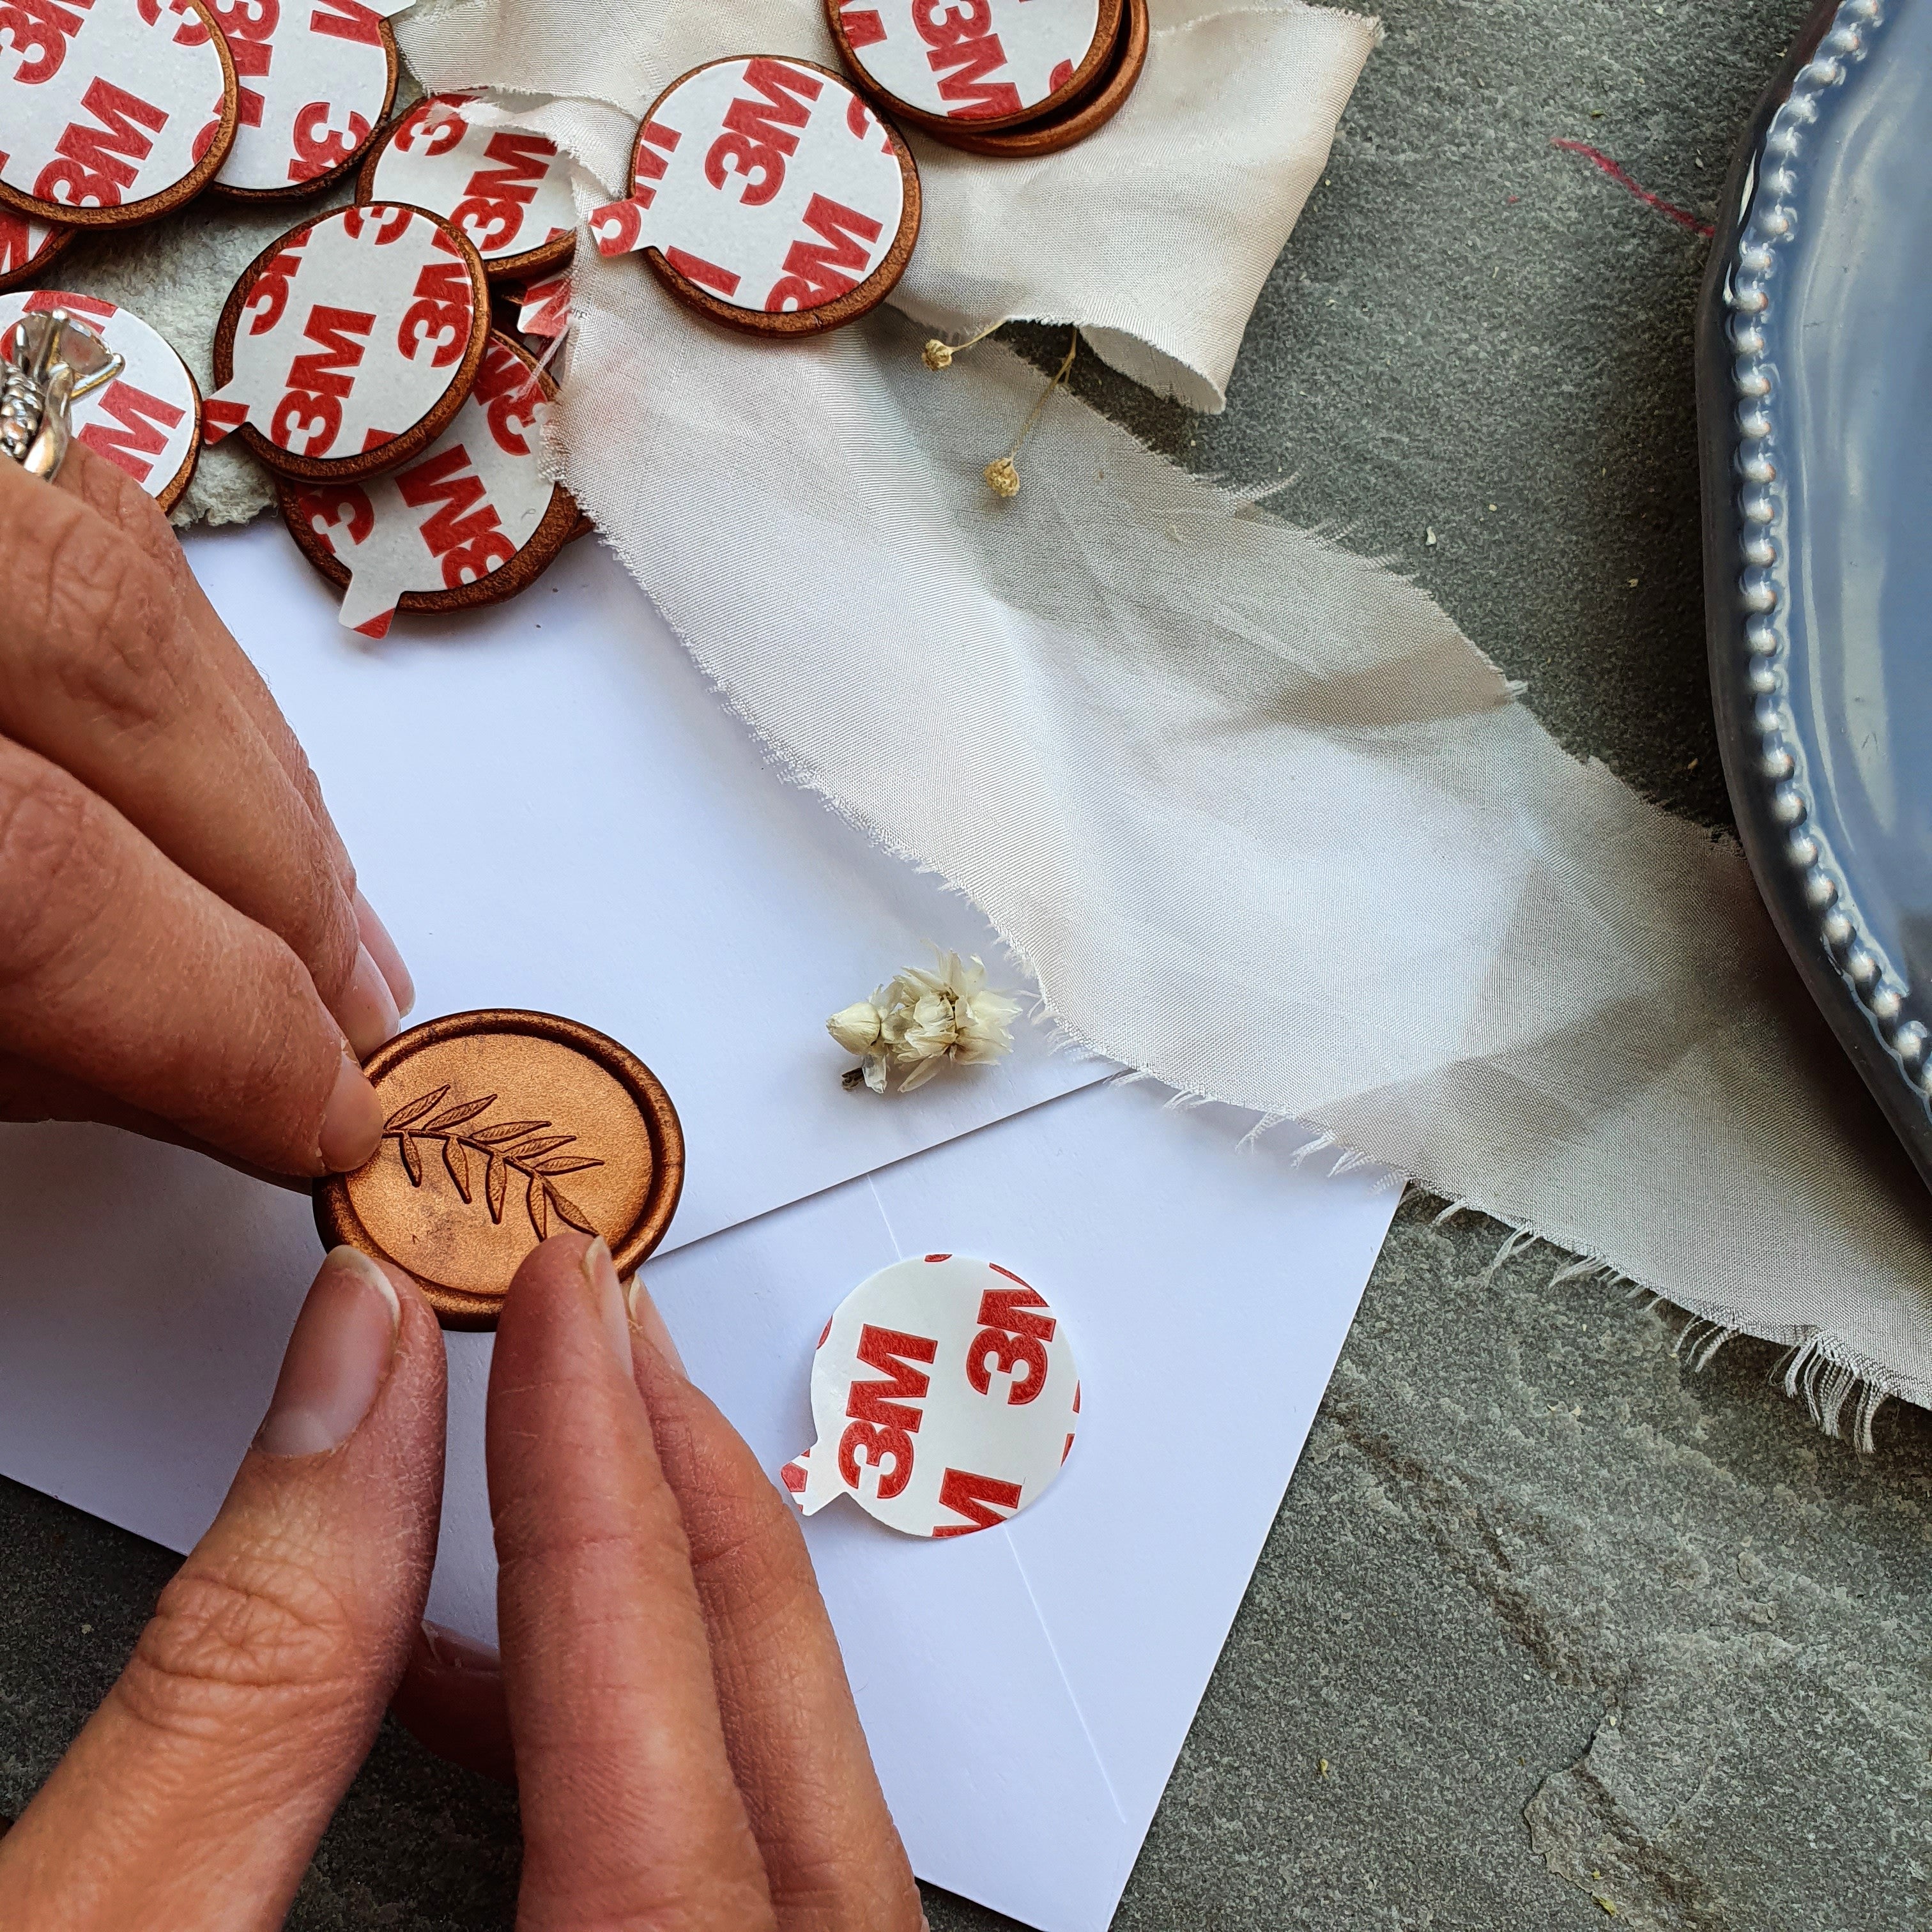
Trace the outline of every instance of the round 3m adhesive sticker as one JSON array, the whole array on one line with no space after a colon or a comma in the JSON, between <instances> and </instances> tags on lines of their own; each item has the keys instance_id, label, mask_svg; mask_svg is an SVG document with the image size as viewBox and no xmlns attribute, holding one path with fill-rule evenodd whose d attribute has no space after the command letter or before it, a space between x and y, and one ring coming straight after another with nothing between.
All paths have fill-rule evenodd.
<instances>
[{"instance_id":1,"label":"round 3m adhesive sticker","mask_svg":"<svg viewBox=\"0 0 1932 1932\"><path fill-rule=\"evenodd\" d=\"M634 152L629 198L596 211L590 222L599 250L608 256L639 250L674 296L714 319L756 333L785 336L815 332L856 319L882 301L901 276L917 235L920 205L917 171L904 141L838 75L805 62L760 56L713 62L681 78L653 104L641 127Z\"/></svg>"},{"instance_id":2,"label":"round 3m adhesive sticker","mask_svg":"<svg viewBox=\"0 0 1932 1932\"><path fill-rule=\"evenodd\" d=\"M75 231L70 227L51 224L8 208L0 208L0 292L39 278L73 240Z\"/></svg>"},{"instance_id":3,"label":"round 3m adhesive sticker","mask_svg":"<svg viewBox=\"0 0 1932 1932\"><path fill-rule=\"evenodd\" d=\"M3 351L14 326L24 316L62 308L93 329L126 365L112 381L72 405L71 420L75 440L125 472L165 510L172 508L193 476L200 447L200 398L190 370L167 341L139 316L104 300L70 291L38 290L0 296L0 351Z\"/></svg>"},{"instance_id":4,"label":"round 3m adhesive sticker","mask_svg":"<svg viewBox=\"0 0 1932 1932\"><path fill-rule=\"evenodd\" d=\"M421 101L397 120L365 159L358 181L357 200L403 202L427 208L446 218L475 245L491 279L538 274L563 265L574 250L577 218L567 162L548 140L527 130L472 124L465 118L466 97L442 94Z\"/></svg>"},{"instance_id":5,"label":"round 3m adhesive sticker","mask_svg":"<svg viewBox=\"0 0 1932 1932\"><path fill-rule=\"evenodd\" d=\"M205 403L205 440L212 443L238 429L254 454L280 472L326 482L362 477L408 461L436 440L461 407L482 360L488 330L488 294L480 261L466 240L437 217L404 206L378 203L345 208L297 227L262 252L237 282L224 307L214 343L218 388Z\"/></svg>"},{"instance_id":6,"label":"round 3m adhesive sticker","mask_svg":"<svg viewBox=\"0 0 1932 1932\"><path fill-rule=\"evenodd\" d=\"M343 626L373 638L386 634L394 610L440 611L500 602L532 583L576 531L579 512L568 492L546 478L537 424L540 407L554 397L555 386L527 353L502 334L492 332L471 392L447 430L412 463L363 483L319 484L281 480L278 493L290 532L318 570L346 590L340 614Z\"/></svg>"},{"instance_id":7,"label":"round 3m adhesive sticker","mask_svg":"<svg viewBox=\"0 0 1932 1932\"><path fill-rule=\"evenodd\" d=\"M884 110L918 125L964 120L986 130L1014 126L1054 112L1078 96L1100 72L1115 42L1123 0L825 0L827 20L848 68Z\"/></svg>"},{"instance_id":8,"label":"round 3m adhesive sticker","mask_svg":"<svg viewBox=\"0 0 1932 1932\"><path fill-rule=\"evenodd\" d=\"M318 192L355 164L387 115L394 93L398 63L387 16L411 0L382 0L373 7L360 0L208 0L235 63L238 88L238 128L233 146L214 180L218 190L263 199L288 199Z\"/></svg>"},{"instance_id":9,"label":"round 3m adhesive sticker","mask_svg":"<svg viewBox=\"0 0 1932 1932\"><path fill-rule=\"evenodd\" d=\"M1062 1323L1046 1299L1018 1276L996 1264L958 1255L938 1254L892 1264L848 1294L826 1325L814 1357L811 1388L816 1442L780 1471L784 1486L807 1516L843 1494L890 1527L910 1535L946 1539L991 1527L1040 1500L1071 1451L1082 1400L1077 1368Z\"/></svg>"},{"instance_id":10,"label":"round 3m adhesive sticker","mask_svg":"<svg viewBox=\"0 0 1932 1932\"><path fill-rule=\"evenodd\" d=\"M163 214L197 194L226 159L237 126L237 86L232 60L204 0L8 0L0 15L0 202L43 219L80 226L128 225Z\"/></svg>"}]
</instances>

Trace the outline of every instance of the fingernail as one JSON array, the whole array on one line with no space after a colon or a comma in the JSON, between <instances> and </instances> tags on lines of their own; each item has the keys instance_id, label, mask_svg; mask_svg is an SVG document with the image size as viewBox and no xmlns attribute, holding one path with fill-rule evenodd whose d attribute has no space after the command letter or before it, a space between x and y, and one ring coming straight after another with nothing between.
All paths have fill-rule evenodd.
<instances>
[{"instance_id":1,"label":"fingernail","mask_svg":"<svg viewBox=\"0 0 1932 1932\"><path fill-rule=\"evenodd\" d=\"M425 1618L422 1624L424 1641L433 1659L440 1666L452 1670L496 1672L501 1670L500 1657L497 1649L470 1639L446 1627Z\"/></svg>"},{"instance_id":2,"label":"fingernail","mask_svg":"<svg viewBox=\"0 0 1932 1932\"><path fill-rule=\"evenodd\" d=\"M375 1154L381 1143L384 1118L381 1105L373 1088L354 1058L346 1050L326 1108L320 1137L320 1153L326 1172L350 1172L361 1167Z\"/></svg>"},{"instance_id":3,"label":"fingernail","mask_svg":"<svg viewBox=\"0 0 1932 1932\"><path fill-rule=\"evenodd\" d=\"M633 1277L627 1292L630 1322L680 1377L688 1381L688 1373L662 1315L647 1292L640 1274Z\"/></svg>"},{"instance_id":4,"label":"fingernail","mask_svg":"<svg viewBox=\"0 0 1932 1932\"><path fill-rule=\"evenodd\" d=\"M608 1244L600 1235L593 1239L583 1256L581 1266L596 1309L616 1359L621 1364L628 1379L632 1370L628 1320L623 1298Z\"/></svg>"},{"instance_id":5,"label":"fingernail","mask_svg":"<svg viewBox=\"0 0 1932 1932\"><path fill-rule=\"evenodd\" d=\"M391 934L358 887L352 900L362 941L380 969L400 1016L406 1016L413 1008L416 996L412 976Z\"/></svg>"},{"instance_id":6,"label":"fingernail","mask_svg":"<svg viewBox=\"0 0 1932 1932\"><path fill-rule=\"evenodd\" d=\"M333 1450L346 1440L367 1415L390 1369L400 1326L400 1304L393 1284L372 1259L352 1248L339 1246L327 1256L297 1318L270 1407L255 1440L256 1448L276 1456L304 1456Z\"/></svg>"},{"instance_id":7,"label":"fingernail","mask_svg":"<svg viewBox=\"0 0 1932 1932\"><path fill-rule=\"evenodd\" d=\"M366 944L359 947L352 974L338 1004L338 1016L344 1033L358 1056L366 1058L396 1034L400 1022L398 1004L382 973Z\"/></svg>"}]
</instances>

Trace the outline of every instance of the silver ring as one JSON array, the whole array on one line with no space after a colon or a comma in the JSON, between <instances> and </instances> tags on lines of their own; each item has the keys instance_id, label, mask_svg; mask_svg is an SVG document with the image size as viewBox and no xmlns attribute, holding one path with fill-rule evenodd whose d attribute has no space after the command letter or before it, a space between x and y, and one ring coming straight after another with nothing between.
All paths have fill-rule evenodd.
<instances>
[{"instance_id":1,"label":"silver ring","mask_svg":"<svg viewBox=\"0 0 1932 1932\"><path fill-rule=\"evenodd\" d=\"M58 476L70 441L70 410L74 402L112 381L124 368L124 358L110 350L96 332L62 308L22 316L0 340L0 451L29 472L52 480Z\"/></svg>"}]
</instances>

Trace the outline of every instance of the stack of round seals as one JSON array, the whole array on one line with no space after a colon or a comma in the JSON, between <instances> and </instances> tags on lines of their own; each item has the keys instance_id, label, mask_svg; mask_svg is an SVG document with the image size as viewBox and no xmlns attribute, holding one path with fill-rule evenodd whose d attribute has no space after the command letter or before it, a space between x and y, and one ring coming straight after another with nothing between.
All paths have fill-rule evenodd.
<instances>
[{"instance_id":1,"label":"stack of round seals","mask_svg":"<svg viewBox=\"0 0 1932 1932\"><path fill-rule=\"evenodd\" d=\"M1087 137L1119 111L1140 78L1150 35L1147 0L824 0L827 21L852 83L885 116L953 146L986 157L1024 159L1052 154Z\"/></svg>"}]
</instances>

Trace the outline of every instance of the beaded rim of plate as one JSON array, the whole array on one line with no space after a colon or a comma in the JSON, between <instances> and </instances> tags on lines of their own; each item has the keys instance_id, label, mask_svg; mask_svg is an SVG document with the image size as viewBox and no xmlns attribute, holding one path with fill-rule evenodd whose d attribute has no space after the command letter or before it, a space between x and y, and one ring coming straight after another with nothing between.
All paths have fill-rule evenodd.
<instances>
[{"instance_id":1,"label":"beaded rim of plate","mask_svg":"<svg viewBox=\"0 0 1932 1932\"><path fill-rule=\"evenodd\" d=\"M1798 874L1802 896L1838 975L1870 1020L1902 1076L1923 1105L1932 1101L1932 1040L1910 986L1872 935L1826 835L1815 824L1816 806L1789 700L1787 610L1774 574L1784 548L1789 507L1778 463L1775 374L1768 334L1778 255L1797 232L1794 207L1808 131L1817 126L1824 98L1847 84L1886 26L1888 0L1843 0L1831 26L1771 120L1746 194L1749 210L1726 266L1724 291L1736 406L1733 445L1741 530L1739 590L1749 660L1743 674L1758 750L1755 775L1768 789L1770 814L1782 833L1782 855Z\"/></svg>"}]
</instances>

